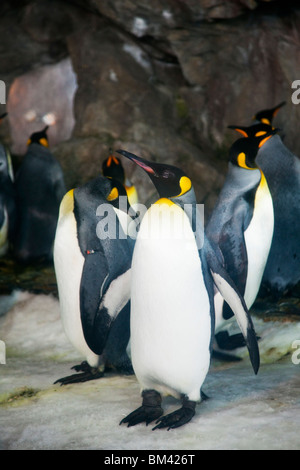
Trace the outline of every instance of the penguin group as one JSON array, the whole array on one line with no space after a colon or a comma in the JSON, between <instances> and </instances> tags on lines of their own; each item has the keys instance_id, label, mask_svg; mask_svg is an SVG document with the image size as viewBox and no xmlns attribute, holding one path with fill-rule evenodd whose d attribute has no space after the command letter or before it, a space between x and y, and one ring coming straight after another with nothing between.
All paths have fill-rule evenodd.
<instances>
[{"instance_id":1,"label":"penguin group","mask_svg":"<svg viewBox=\"0 0 300 470\"><path fill-rule=\"evenodd\" d=\"M285 293L300 281L300 256L298 238L300 218L300 160L287 149L272 121L284 102L274 108L258 112L248 127L236 125L227 126L243 135L230 146L228 168L224 184L207 224L202 221L191 177L176 166L147 160L124 149L108 153L96 178L67 191L61 166L49 150L47 127L31 135L26 153L14 179L9 153L4 147L0 146L0 177L2 181L0 199L0 250L5 251L10 242L17 261L24 262L53 259L57 283L62 323L67 338L83 359L82 363L74 366L75 373L61 378L54 382L63 385L101 378L108 369L124 375L135 374L141 387L142 405L120 421L128 427L155 422L153 429L173 429L185 425L195 416L196 404L207 398L203 389L215 347L226 350L246 346L253 371L257 374L260 366L259 341L249 312L263 284L272 292ZM147 207L141 218L138 209L138 191L126 176L123 164L129 160L148 175L158 195L155 203ZM181 401L181 407L164 416L163 398L169 394ZM231 337L222 330L227 321L235 319L241 333Z\"/></svg>"}]
</instances>

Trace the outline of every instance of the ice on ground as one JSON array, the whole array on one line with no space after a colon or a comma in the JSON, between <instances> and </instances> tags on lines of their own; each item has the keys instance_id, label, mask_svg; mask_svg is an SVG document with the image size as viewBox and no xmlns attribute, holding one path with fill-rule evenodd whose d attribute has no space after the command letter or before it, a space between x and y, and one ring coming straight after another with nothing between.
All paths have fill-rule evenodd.
<instances>
[{"instance_id":1,"label":"ice on ground","mask_svg":"<svg viewBox=\"0 0 300 470\"><path fill-rule=\"evenodd\" d=\"M160 430L152 431L152 426L139 425L131 428L119 424L121 419L141 404L139 385L134 376L126 377L110 373L100 380L65 386L53 385L54 380L71 373L70 368L82 360L67 340L61 324L58 299L51 296L16 292L9 298L2 299L5 304L0 306L0 339L6 343L6 364L0 364L0 449L39 450L81 450L85 449L128 450L275 449L299 449L300 403L300 364L292 360L295 350L292 346L295 340L300 340L299 322L264 321L260 318L253 318L260 341L262 364L257 377L253 373L246 351L239 351L243 361L236 363L224 363L213 361L203 389L210 399L198 405L195 417L188 425L172 431ZM163 400L164 413L170 412L179 407L178 401L169 397Z\"/></svg>"}]
</instances>

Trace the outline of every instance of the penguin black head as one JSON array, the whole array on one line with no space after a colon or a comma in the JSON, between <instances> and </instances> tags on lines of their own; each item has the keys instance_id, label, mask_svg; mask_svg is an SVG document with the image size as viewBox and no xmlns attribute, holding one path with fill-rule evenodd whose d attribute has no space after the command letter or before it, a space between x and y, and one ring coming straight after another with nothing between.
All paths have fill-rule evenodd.
<instances>
[{"instance_id":1,"label":"penguin black head","mask_svg":"<svg viewBox=\"0 0 300 470\"><path fill-rule=\"evenodd\" d=\"M251 126L245 127L247 126L235 126L231 125L227 128L233 129L237 131L245 137L249 138L260 137L264 137L262 136L268 137L268 135L272 135L278 132L281 129L275 128L267 124L260 123Z\"/></svg>"},{"instance_id":2,"label":"penguin black head","mask_svg":"<svg viewBox=\"0 0 300 470\"><path fill-rule=\"evenodd\" d=\"M106 159L105 159L102 165L102 170L103 176L111 178L120 181L123 185L125 181L125 172L122 164L120 159L112 155L111 155Z\"/></svg>"},{"instance_id":3,"label":"penguin black head","mask_svg":"<svg viewBox=\"0 0 300 470\"><path fill-rule=\"evenodd\" d=\"M234 142L229 151L230 162L235 165L241 168L250 169L257 169L258 167L255 161L256 156L258 151L265 143L268 140L277 132L271 129L269 132L263 132L258 137L257 135L246 138L241 138Z\"/></svg>"},{"instance_id":4,"label":"penguin black head","mask_svg":"<svg viewBox=\"0 0 300 470\"><path fill-rule=\"evenodd\" d=\"M281 103L273 108L260 111L254 115L252 119L255 120L259 121L262 123L266 124L271 125L272 123L273 118L276 116L280 108L286 104L286 102L281 102Z\"/></svg>"},{"instance_id":5,"label":"penguin black head","mask_svg":"<svg viewBox=\"0 0 300 470\"><path fill-rule=\"evenodd\" d=\"M117 152L133 161L146 171L156 188L161 198L175 198L184 195L192 189L192 183L191 181L182 170L174 166L160 163L150 162L124 150L118 150Z\"/></svg>"},{"instance_id":6,"label":"penguin black head","mask_svg":"<svg viewBox=\"0 0 300 470\"><path fill-rule=\"evenodd\" d=\"M45 147L47 147L49 146L47 134L46 132L49 126L46 126L42 131L36 132L31 135L27 142L27 145L29 145L32 143L36 143L41 145Z\"/></svg>"}]
</instances>

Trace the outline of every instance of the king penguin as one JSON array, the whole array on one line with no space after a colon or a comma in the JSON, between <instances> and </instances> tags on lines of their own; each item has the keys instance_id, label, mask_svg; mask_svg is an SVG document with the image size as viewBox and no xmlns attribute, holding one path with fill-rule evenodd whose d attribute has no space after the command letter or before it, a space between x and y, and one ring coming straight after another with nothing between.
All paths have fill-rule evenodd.
<instances>
[{"instance_id":1,"label":"king penguin","mask_svg":"<svg viewBox=\"0 0 300 470\"><path fill-rule=\"evenodd\" d=\"M266 132L262 130L258 136L247 139L242 138L237 140L229 150L229 160L227 176L215 207L206 226L205 232L211 243L220 254L220 260L243 296L248 309L252 306L257 296L268 257L272 241L274 228L274 215L272 199L264 173L257 165L255 160L258 150L277 132L269 127ZM217 291L215 297L216 330L215 337L220 347L226 349L234 349L239 346L243 346L243 338L239 345L240 335L227 336L226 331L219 331L224 325L225 321L233 316L233 312Z\"/></svg>"},{"instance_id":2,"label":"king penguin","mask_svg":"<svg viewBox=\"0 0 300 470\"><path fill-rule=\"evenodd\" d=\"M300 280L300 245L299 241L300 225L300 160L284 144L281 138L278 134L271 137L259 151L256 159L257 163L262 170L266 178L272 197L274 209L274 232L270 251L262 281L262 285L267 292L276 297L288 293ZM248 138L272 128L272 124L256 123L248 127L236 126L229 126L241 133L244 137Z\"/></svg>"},{"instance_id":3,"label":"king penguin","mask_svg":"<svg viewBox=\"0 0 300 470\"><path fill-rule=\"evenodd\" d=\"M33 133L27 142L28 148L16 176L15 182L17 202L17 231L14 246L14 254L17 260L22 263L39 262L48 262L52 261L53 251L53 246L60 203L66 191L63 172L59 163L54 157L49 149L49 144L47 136L47 126L41 131Z\"/></svg>"},{"instance_id":4,"label":"king penguin","mask_svg":"<svg viewBox=\"0 0 300 470\"><path fill-rule=\"evenodd\" d=\"M4 145L0 144L0 256L5 255L13 244L16 230L16 196L14 184L14 175L12 163L9 151Z\"/></svg>"},{"instance_id":5,"label":"king penguin","mask_svg":"<svg viewBox=\"0 0 300 470\"><path fill-rule=\"evenodd\" d=\"M104 176L112 178L119 181L125 188L128 197L129 203L131 207L138 203L138 194L136 188L126 177L124 168L120 159L112 154L103 161L102 168L102 172Z\"/></svg>"},{"instance_id":6,"label":"king penguin","mask_svg":"<svg viewBox=\"0 0 300 470\"><path fill-rule=\"evenodd\" d=\"M131 362L126 352L130 334L129 320L130 316L130 270L134 239L128 236L129 225L132 221L125 189L118 181L99 176L85 184L68 192L63 199L60 208L54 246L54 264L57 281L62 321L66 335L74 347L85 359L83 363L72 368L81 374L75 374L56 380L62 385L90 380L102 377L106 368L111 368L128 375L133 373Z\"/></svg>"},{"instance_id":7,"label":"king penguin","mask_svg":"<svg viewBox=\"0 0 300 470\"><path fill-rule=\"evenodd\" d=\"M201 389L209 369L212 339L214 328L214 298L213 283L215 283L234 310L248 346L254 371L257 372L259 365L259 351L252 321L243 299L236 289L232 281L219 262L209 242L205 237L201 218L197 212L197 206L191 180L179 168L169 165L149 162L124 150L118 150L119 153L135 162L149 175L159 194L159 200L148 209L141 222L133 254L131 280L131 352L133 367L141 387L142 399L142 406L120 421L132 426L142 422L149 423L157 419L155 428L176 428L185 424L191 420L195 413L196 404L201 400ZM182 407L172 413L163 416L162 397L165 393L182 400Z\"/></svg>"}]
</instances>

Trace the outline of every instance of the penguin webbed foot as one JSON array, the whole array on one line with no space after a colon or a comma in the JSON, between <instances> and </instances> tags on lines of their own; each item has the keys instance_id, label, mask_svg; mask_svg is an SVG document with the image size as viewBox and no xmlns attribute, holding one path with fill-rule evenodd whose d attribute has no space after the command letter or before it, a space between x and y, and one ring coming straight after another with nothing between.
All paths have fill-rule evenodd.
<instances>
[{"instance_id":1,"label":"penguin webbed foot","mask_svg":"<svg viewBox=\"0 0 300 470\"><path fill-rule=\"evenodd\" d=\"M162 417L156 421L157 425L152 429L154 430L163 428L174 429L183 425L187 423L192 419L195 414L196 403L195 401L191 401L186 398L184 398L182 407L179 409L167 415Z\"/></svg>"},{"instance_id":2,"label":"penguin webbed foot","mask_svg":"<svg viewBox=\"0 0 300 470\"><path fill-rule=\"evenodd\" d=\"M142 406L138 408L127 416L121 420L120 425L127 422L127 427L129 427L145 422L147 425L158 418L163 414L163 410L161 407L161 403L162 399L160 394L154 390L147 390L142 392L143 400Z\"/></svg>"},{"instance_id":3,"label":"penguin webbed foot","mask_svg":"<svg viewBox=\"0 0 300 470\"><path fill-rule=\"evenodd\" d=\"M59 379L54 382L54 384L60 383L62 387L62 385L72 384L76 383L80 383L101 378L104 376L104 372L98 368L91 367L85 360L81 364L73 366L72 369L78 372L82 371L82 373L73 374Z\"/></svg>"}]
</instances>

